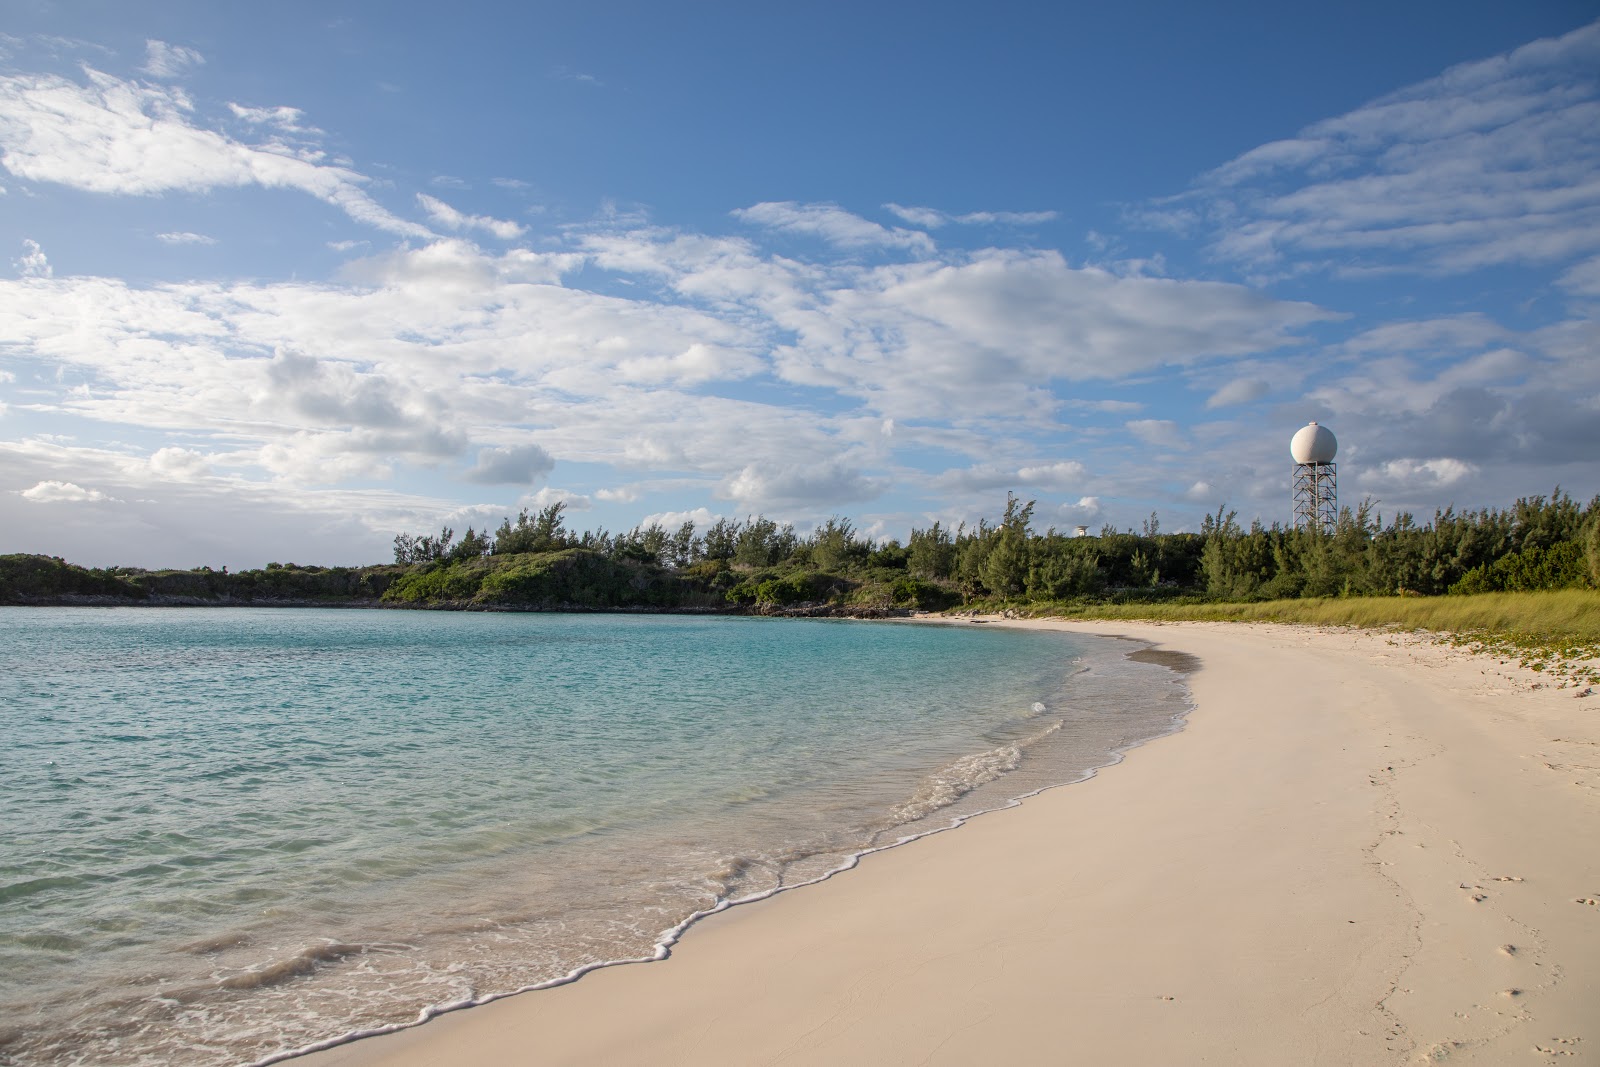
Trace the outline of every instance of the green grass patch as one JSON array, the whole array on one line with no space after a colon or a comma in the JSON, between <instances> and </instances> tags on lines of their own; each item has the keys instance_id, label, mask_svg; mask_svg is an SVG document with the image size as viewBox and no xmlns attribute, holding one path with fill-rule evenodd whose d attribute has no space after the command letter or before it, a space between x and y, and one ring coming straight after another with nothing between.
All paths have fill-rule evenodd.
<instances>
[{"instance_id":1,"label":"green grass patch","mask_svg":"<svg viewBox=\"0 0 1600 1067\"><path fill-rule=\"evenodd\" d=\"M1238 603L1138 603L1116 604L1068 603L1005 605L1030 616L1114 620L1255 622L1429 631L1453 646L1491 655L1546 674L1557 684L1600 684L1600 590L1565 589L1530 592L1509 592L1433 597L1382 597L1314 598Z\"/></svg>"}]
</instances>

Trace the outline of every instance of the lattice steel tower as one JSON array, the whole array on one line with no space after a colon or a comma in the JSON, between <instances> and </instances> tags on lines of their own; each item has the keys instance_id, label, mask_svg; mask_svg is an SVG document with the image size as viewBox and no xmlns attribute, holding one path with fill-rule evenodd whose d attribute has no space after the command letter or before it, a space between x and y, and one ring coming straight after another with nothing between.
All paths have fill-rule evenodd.
<instances>
[{"instance_id":1,"label":"lattice steel tower","mask_svg":"<svg viewBox=\"0 0 1600 1067\"><path fill-rule=\"evenodd\" d=\"M1315 422L1311 422L1296 433L1289 444L1294 463L1293 476L1294 528L1313 528L1326 532L1331 531L1337 522L1336 465L1333 460L1337 450L1337 440L1331 431Z\"/></svg>"}]
</instances>

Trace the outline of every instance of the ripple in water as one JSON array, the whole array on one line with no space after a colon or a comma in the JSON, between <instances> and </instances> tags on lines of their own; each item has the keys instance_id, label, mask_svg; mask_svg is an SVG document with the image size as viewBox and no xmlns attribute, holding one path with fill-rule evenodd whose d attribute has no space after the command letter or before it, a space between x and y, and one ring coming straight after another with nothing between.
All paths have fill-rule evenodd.
<instances>
[{"instance_id":1,"label":"ripple in water","mask_svg":"<svg viewBox=\"0 0 1600 1067\"><path fill-rule=\"evenodd\" d=\"M803 620L224 609L0 609L0 807L8 820L0 887L0 1063L223 1064L257 1061L350 1033L409 1023L433 1006L485 999L610 961L646 957L694 914L823 876L865 849L887 846L1043 788L1083 778L1130 746L1174 728L1187 705L1174 673L1126 659L1127 645L1047 633Z\"/></svg>"}]
</instances>

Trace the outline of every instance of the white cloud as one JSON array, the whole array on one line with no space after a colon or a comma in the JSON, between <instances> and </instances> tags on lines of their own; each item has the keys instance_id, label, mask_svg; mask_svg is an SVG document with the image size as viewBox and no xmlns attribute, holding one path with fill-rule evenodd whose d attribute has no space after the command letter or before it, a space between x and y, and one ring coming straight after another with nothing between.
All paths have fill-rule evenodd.
<instances>
[{"instance_id":1,"label":"white cloud","mask_svg":"<svg viewBox=\"0 0 1600 1067\"><path fill-rule=\"evenodd\" d=\"M1082 496L1075 503L1063 504L1057 508L1057 514L1065 523L1073 525L1090 525L1099 519L1103 513L1101 501L1098 496Z\"/></svg>"},{"instance_id":2,"label":"white cloud","mask_svg":"<svg viewBox=\"0 0 1600 1067\"><path fill-rule=\"evenodd\" d=\"M149 461L150 470L159 476L178 481L190 481L207 476L211 473L208 457L194 450L168 445L151 454Z\"/></svg>"},{"instance_id":3,"label":"white cloud","mask_svg":"<svg viewBox=\"0 0 1600 1067\"><path fill-rule=\"evenodd\" d=\"M889 487L885 480L868 476L859 470L838 461L812 464L762 462L747 465L719 486L718 497L736 502L737 510L758 512L786 507L828 506L871 499Z\"/></svg>"},{"instance_id":4,"label":"white cloud","mask_svg":"<svg viewBox=\"0 0 1600 1067\"><path fill-rule=\"evenodd\" d=\"M1280 302L1239 285L1121 277L1094 268L1073 269L1056 252L1016 252L990 249L950 263L925 262L863 271L806 302L774 312L775 321L796 333L796 342L774 350L779 376L801 384L827 387L867 399L874 409L892 417L944 417L960 412L1044 418L1056 404L1048 388L1052 380L1123 379L1159 367L1261 352L1292 343L1294 328L1336 317L1311 305Z\"/></svg>"},{"instance_id":5,"label":"white cloud","mask_svg":"<svg viewBox=\"0 0 1600 1067\"><path fill-rule=\"evenodd\" d=\"M230 102L227 106L236 118L250 125L272 127L285 132L315 134L322 132L304 124L304 113L299 109L287 106L263 107L251 107Z\"/></svg>"},{"instance_id":6,"label":"white cloud","mask_svg":"<svg viewBox=\"0 0 1600 1067\"><path fill-rule=\"evenodd\" d=\"M196 50L185 46L169 44L159 40L151 39L146 42L146 61L141 70L152 77L167 79L180 77L188 73L190 69L206 62L202 54Z\"/></svg>"},{"instance_id":7,"label":"white cloud","mask_svg":"<svg viewBox=\"0 0 1600 1067\"><path fill-rule=\"evenodd\" d=\"M804 204L787 202L766 202L732 212L733 216L745 222L788 233L817 237L839 248L904 248L926 254L933 252L934 244L925 233L888 228L848 212L833 204Z\"/></svg>"},{"instance_id":8,"label":"white cloud","mask_svg":"<svg viewBox=\"0 0 1600 1067\"><path fill-rule=\"evenodd\" d=\"M605 83L600 79L592 74L576 71L564 66L560 66L553 69L550 73L550 77L557 80L569 81L595 87L603 87Z\"/></svg>"},{"instance_id":9,"label":"white cloud","mask_svg":"<svg viewBox=\"0 0 1600 1067\"><path fill-rule=\"evenodd\" d=\"M1565 272L1558 280L1557 284L1571 293L1588 297L1600 297L1600 256L1596 256L1574 266Z\"/></svg>"},{"instance_id":10,"label":"white cloud","mask_svg":"<svg viewBox=\"0 0 1600 1067\"><path fill-rule=\"evenodd\" d=\"M85 67L86 85L53 75L0 76L0 165L21 179L61 184L91 192L118 195L154 195L169 191L201 193L217 188L248 186L297 189L339 208L357 221L404 237L432 237L426 228L393 216L362 190L367 178L349 169L317 162L318 152L298 152L283 144L248 145L196 124L194 103L180 89L128 82Z\"/></svg>"},{"instance_id":11,"label":"white cloud","mask_svg":"<svg viewBox=\"0 0 1600 1067\"><path fill-rule=\"evenodd\" d=\"M960 214L952 214L926 207L910 207L892 203L885 203L884 208L909 224L930 229L937 228L950 223L969 225L1036 225L1056 220L1060 215L1055 211L1014 212L1010 211L983 211Z\"/></svg>"},{"instance_id":12,"label":"white cloud","mask_svg":"<svg viewBox=\"0 0 1600 1067\"><path fill-rule=\"evenodd\" d=\"M674 532L686 522L693 522L699 531L715 524L722 516L716 515L703 506L691 510L658 512L647 515L639 521L639 526L644 527L658 525L667 530Z\"/></svg>"},{"instance_id":13,"label":"white cloud","mask_svg":"<svg viewBox=\"0 0 1600 1067\"><path fill-rule=\"evenodd\" d=\"M949 470L935 477L934 483L944 489L969 494L1005 489L1036 489L1054 492L1065 491L1082 486L1087 477L1086 468L1080 462L1067 460L1049 463L1014 465L982 464L966 468Z\"/></svg>"},{"instance_id":14,"label":"white cloud","mask_svg":"<svg viewBox=\"0 0 1600 1067\"><path fill-rule=\"evenodd\" d=\"M464 214L442 201L424 194L417 194L418 203L435 223L448 229L457 231L471 229L483 231L503 240L513 240L526 233L526 228L512 221L495 219L491 217Z\"/></svg>"},{"instance_id":15,"label":"white cloud","mask_svg":"<svg viewBox=\"0 0 1600 1067\"><path fill-rule=\"evenodd\" d=\"M469 481L490 485L532 485L548 476L555 464L554 458L536 444L490 448L479 450L475 465L464 474Z\"/></svg>"},{"instance_id":16,"label":"white cloud","mask_svg":"<svg viewBox=\"0 0 1600 1067\"><path fill-rule=\"evenodd\" d=\"M29 489L20 491L19 495L25 499L35 503L90 502L106 502L115 499L98 490L84 488L74 483L53 480L40 482Z\"/></svg>"},{"instance_id":17,"label":"white cloud","mask_svg":"<svg viewBox=\"0 0 1600 1067\"><path fill-rule=\"evenodd\" d=\"M1188 201L1214 222L1216 253L1259 269L1282 270L1288 264L1347 272L1405 269L1434 274L1456 273L1498 264L1559 262L1600 249L1600 82L1600 21L1560 37L1536 41L1504 55L1451 68L1442 74L1305 129L1295 137L1258 147L1206 175Z\"/></svg>"},{"instance_id":18,"label":"white cloud","mask_svg":"<svg viewBox=\"0 0 1600 1067\"><path fill-rule=\"evenodd\" d=\"M1227 383L1207 397L1206 408L1211 409L1248 403L1260 399L1270 391L1270 386L1267 382L1257 378L1240 378Z\"/></svg>"},{"instance_id":19,"label":"white cloud","mask_svg":"<svg viewBox=\"0 0 1600 1067\"><path fill-rule=\"evenodd\" d=\"M1189 449L1189 444L1182 430L1174 420L1143 419L1126 422L1126 429L1141 441L1148 445L1159 448L1185 450Z\"/></svg>"},{"instance_id":20,"label":"white cloud","mask_svg":"<svg viewBox=\"0 0 1600 1067\"><path fill-rule=\"evenodd\" d=\"M40 245L32 239L24 239L22 243L24 248L24 255L13 261L13 265L24 278L48 278L53 276L53 269Z\"/></svg>"},{"instance_id":21,"label":"white cloud","mask_svg":"<svg viewBox=\"0 0 1600 1067\"><path fill-rule=\"evenodd\" d=\"M1380 465L1364 482L1403 490L1414 491L1451 486L1478 472L1477 465L1454 458L1440 457L1428 459L1403 458L1389 461Z\"/></svg>"},{"instance_id":22,"label":"white cloud","mask_svg":"<svg viewBox=\"0 0 1600 1067\"><path fill-rule=\"evenodd\" d=\"M175 245L215 245L217 242L215 238L198 233L183 231L157 233L157 239L165 243Z\"/></svg>"},{"instance_id":23,"label":"white cloud","mask_svg":"<svg viewBox=\"0 0 1600 1067\"><path fill-rule=\"evenodd\" d=\"M593 509L593 502L589 496L567 489L546 487L532 494L526 495L519 500L518 505L533 510L544 509L556 503L563 503L568 512L585 512Z\"/></svg>"}]
</instances>

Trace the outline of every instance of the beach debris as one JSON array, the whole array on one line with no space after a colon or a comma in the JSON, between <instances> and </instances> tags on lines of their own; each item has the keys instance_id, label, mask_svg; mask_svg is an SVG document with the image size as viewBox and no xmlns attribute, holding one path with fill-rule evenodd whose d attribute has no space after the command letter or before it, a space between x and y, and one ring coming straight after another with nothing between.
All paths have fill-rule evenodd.
<instances>
[{"instance_id":1,"label":"beach debris","mask_svg":"<svg viewBox=\"0 0 1600 1067\"><path fill-rule=\"evenodd\" d=\"M1587 686L1574 693L1575 698L1584 698L1592 695L1592 686Z\"/></svg>"}]
</instances>

